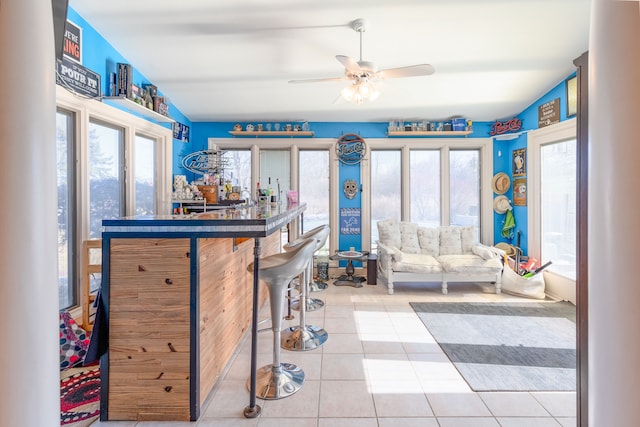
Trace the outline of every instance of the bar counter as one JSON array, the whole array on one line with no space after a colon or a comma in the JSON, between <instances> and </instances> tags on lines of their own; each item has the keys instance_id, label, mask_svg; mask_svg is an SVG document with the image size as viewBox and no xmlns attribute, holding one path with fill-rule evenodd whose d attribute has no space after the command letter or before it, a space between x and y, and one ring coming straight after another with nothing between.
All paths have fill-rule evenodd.
<instances>
[{"instance_id":1,"label":"bar counter","mask_svg":"<svg viewBox=\"0 0 640 427\"><path fill-rule=\"evenodd\" d=\"M252 391L243 414L251 419L261 412L255 400L255 390L257 310L268 294L259 288L258 272L260 256L281 252L280 229L301 215L307 205L265 206L227 208L198 214L134 217L103 220L101 305L104 329L100 333L108 337L108 350L100 356L101 379L101 420L135 420L194 421L199 418L201 408L243 336L251 326L252 345L251 366L246 368ZM245 268L254 261L254 275Z\"/></svg>"}]
</instances>

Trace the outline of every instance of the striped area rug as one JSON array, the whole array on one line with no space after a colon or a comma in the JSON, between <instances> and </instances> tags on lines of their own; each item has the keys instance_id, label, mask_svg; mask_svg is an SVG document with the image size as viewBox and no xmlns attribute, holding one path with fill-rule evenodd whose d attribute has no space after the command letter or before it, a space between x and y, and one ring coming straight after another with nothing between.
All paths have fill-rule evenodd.
<instances>
[{"instance_id":1,"label":"striped area rug","mask_svg":"<svg viewBox=\"0 0 640 427\"><path fill-rule=\"evenodd\" d=\"M443 350L469 385L473 391L574 391L576 387L576 339L575 306L566 302L541 301L537 302L507 303L409 303Z\"/></svg>"}]
</instances>

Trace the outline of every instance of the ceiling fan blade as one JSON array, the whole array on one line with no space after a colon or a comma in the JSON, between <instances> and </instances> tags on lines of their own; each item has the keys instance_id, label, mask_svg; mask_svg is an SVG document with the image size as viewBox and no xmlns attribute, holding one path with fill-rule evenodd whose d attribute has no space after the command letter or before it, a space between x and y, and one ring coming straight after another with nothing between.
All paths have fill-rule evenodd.
<instances>
[{"instance_id":1,"label":"ceiling fan blade","mask_svg":"<svg viewBox=\"0 0 640 427\"><path fill-rule=\"evenodd\" d=\"M310 83L327 82L346 81L350 80L346 77L334 77L332 78L324 78L308 79L290 80L287 82L292 83Z\"/></svg>"},{"instance_id":2,"label":"ceiling fan blade","mask_svg":"<svg viewBox=\"0 0 640 427\"><path fill-rule=\"evenodd\" d=\"M376 75L380 78L399 78L406 77L425 76L433 74L435 70L433 66L429 64L422 64L418 65L395 68L378 71Z\"/></svg>"},{"instance_id":3,"label":"ceiling fan blade","mask_svg":"<svg viewBox=\"0 0 640 427\"><path fill-rule=\"evenodd\" d=\"M336 55L336 59L346 68L346 70L353 74L357 74L361 72L362 71L357 61L354 59L350 57L343 55Z\"/></svg>"}]
</instances>

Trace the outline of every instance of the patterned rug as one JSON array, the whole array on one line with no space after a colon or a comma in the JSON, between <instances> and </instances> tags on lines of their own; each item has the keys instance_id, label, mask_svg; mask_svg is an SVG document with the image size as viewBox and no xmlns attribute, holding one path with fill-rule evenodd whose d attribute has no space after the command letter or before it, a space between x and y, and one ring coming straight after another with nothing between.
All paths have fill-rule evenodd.
<instances>
[{"instance_id":1,"label":"patterned rug","mask_svg":"<svg viewBox=\"0 0 640 427\"><path fill-rule=\"evenodd\" d=\"M71 368L60 372L61 378L60 382L61 426L78 427L86 427L98 419L100 410L100 371L98 366Z\"/></svg>"},{"instance_id":2,"label":"patterned rug","mask_svg":"<svg viewBox=\"0 0 640 427\"><path fill-rule=\"evenodd\" d=\"M574 391L576 386L576 338L575 307L571 303L547 301L532 303L410 303L416 313L473 391Z\"/></svg>"}]
</instances>

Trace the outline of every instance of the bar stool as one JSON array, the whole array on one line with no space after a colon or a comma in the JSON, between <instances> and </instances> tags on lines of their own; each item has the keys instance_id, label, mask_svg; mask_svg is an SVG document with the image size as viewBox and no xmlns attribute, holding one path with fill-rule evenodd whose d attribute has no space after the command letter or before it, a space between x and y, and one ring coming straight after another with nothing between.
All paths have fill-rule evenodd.
<instances>
[{"instance_id":1,"label":"bar stool","mask_svg":"<svg viewBox=\"0 0 640 427\"><path fill-rule=\"evenodd\" d=\"M312 253L300 283L300 295L298 301L298 307L300 311L300 321L299 326L289 327L282 332L281 346L287 350L304 351L314 349L320 346L326 342L328 335L324 329L313 325L306 325L306 312L309 304L299 303L308 299L309 282L312 280L313 260L313 253ZM308 239L316 242L315 248L314 252L323 246L329 232L329 227L325 225L317 228L307 233ZM297 239L292 245L285 246L285 250L294 250L300 244ZM316 300L322 303L320 307L325 304L320 300Z\"/></svg>"},{"instance_id":2,"label":"bar stool","mask_svg":"<svg viewBox=\"0 0 640 427\"><path fill-rule=\"evenodd\" d=\"M324 303L321 299L309 297L309 294L313 289L320 290L326 289L327 283L313 281L313 253L309 265L309 271L307 275L307 279L305 283L307 289L303 289L302 283L300 286L300 297L291 301L291 308L295 310L300 310L300 300L306 300L306 311L314 311L323 307ZM329 235L329 225L321 225L305 233L295 240L283 246L284 251L289 251L296 247L302 241L306 239L315 239L317 243L314 253L324 246Z\"/></svg>"},{"instance_id":3,"label":"bar stool","mask_svg":"<svg viewBox=\"0 0 640 427\"><path fill-rule=\"evenodd\" d=\"M315 240L308 240L298 245L294 250L265 257L260 259L259 270L259 278L266 284L269 291L269 295L273 336L273 360L272 364L264 366L256 372L256 397L266 400L280 399L292 395L302 387L305 376L304 371L296 365L280 362L280 346L285 294L287 288L292 279L301 274L306 270L309 259L312 255L316 245ZM246 268L253 273L253 262Z\"/></svg>"}]
</instances>

